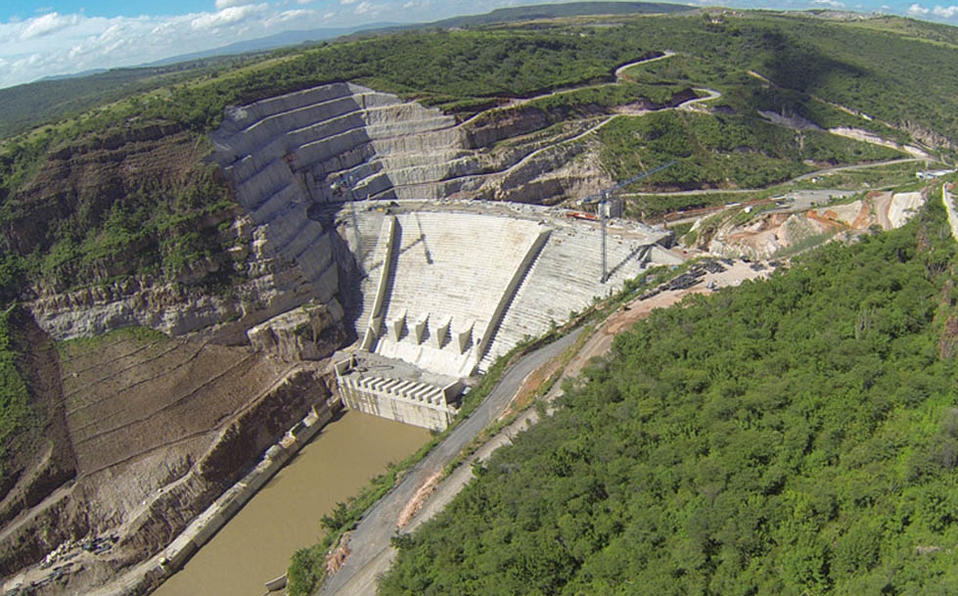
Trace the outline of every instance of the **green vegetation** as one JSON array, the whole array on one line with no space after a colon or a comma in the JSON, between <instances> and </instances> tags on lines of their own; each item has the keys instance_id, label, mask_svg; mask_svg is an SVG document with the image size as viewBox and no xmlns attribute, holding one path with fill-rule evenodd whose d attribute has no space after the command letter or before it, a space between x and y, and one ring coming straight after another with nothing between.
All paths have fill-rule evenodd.
<instances>
[{"instance_id":1,"label":"green vegetation","mask_svg":"<svg viewBox=\"0 0 958 596\"><path fill-rule=\"evenodd\" d=\"M526 96L588 83L609 82L616 66L669 47L681 55L627 71L636 86L632 91L659 103L668 96L668 87L710 86L725 94L718 104L751 113L756 107L805 117L823 126L857 126L895 137L908 138L888 126L918 125L951 138L958 138L958 118L949 84L958 74L958 45L928 42L945 38L949 28L899 19L874 19L874 26L822 20L804 15L749 13L718 18L661 15L653 17L620 16L603 19L619 26L593 28L586 18L519 25L475 24L472 30L415 30L276 53L274 59L256 62L239 70L207 72L191 80L164 81L152 87L163 91L134 97L141 110L206 130L218 123L224 106L331 81L352 80L454 109L488 105L488 99ZM873 118L869 121L836 108L843 105ZM773 82L773 87L748 74L751 70ZM586 94L581 103L595 101Z\"/></svg>"},{"instance_id":2,"label":"green vegetation","mask_svg":"<svg viewBox=\"0 0 958 596\"><path fill-rule=\"evenodd\" d=\"M940 207L933 203L920 220L896 232L867 237L854 247L827 245L768 281L689 300L685 307L660 311L615 340L613 356L587 370L588 384L569 388L557 412L498 451L448 510L413 535L396 541L401 553L395 567L383 580L382 594L631 594L637 585L654 594L946 594L958 589L958 554L951 549L958 538L958 411L955 400L955 248Z\"/></svg>"},{"instance_id":3,"label":"green vegetation","mask_svg":"<svg viewBox=\"0 0 958 596\"><path fill-rule=\"evenodd\" d=\"M854 163L903 157L900 152L812 130L800 133L753 118L672 111L654 113L641 117L618 117L600 130L603 161L616 179L625 179L646 169L645 165L677 160L676 164L651 179L656 184L674 185L681 188L722 187L763 188L814 170L816 164Z\"/></svg>"},{"instance_id":4,"label":"green vegetation","mask_svg":"<svg viewBox=\"0 0 958 596\"><path fill-rule=\"evenodd\" d=\"M626 207L628 216L641 220L656 220L668 214L674 214L678 217L684 211L710 207L717 207L733 203L757 199L760 193L750 192L735 193L721 192L707 193L651 195L634 195L626 197Z\"/></svg>"},{"instance_id":5,"label":"green vegetation","mask_svg":"<svg viewBox=\"0 0 958 596\"><path fill-rule=\"evenodd\" d=\"M200 76L214 78L220 70L239 67L249 62L262 59L254 55L240 56L224 56L190 61L163 66L117 69L91 75L40 81L7 89L0 90L0 138L20 133L41 125L55 123L65 118L75 116L95 107L119 100L130 95L152 90Z\"/></svg>"},{"instance_id":6,"label":"green vegetation","mask_svg":"<svg viewBox=\"0 0 958 596\"><path fill-rule=\"evenodd\" d=\"M902 186L916 182L915 173L928 168L926 163L917 161L879 165L870 168L831 172L821 176L818 182L814 184L810 181L796 182L796 188L814 188L824 186L830 189L840 189L855 190L863 188L880 189L898 189Z\"/></svg>"},{"instance_id":7,"label":"green vegetation","mask_svg":"<svg viewBox=\"0 0 958 596\"><path fill-rule=\"evenodd\" d=\"M886 130L885 122L897 127L915 123L953 139L958 131L958 117L952 107L955 98L947 99L948 81L958 75L958 61L954 61L958 46L930 43L912 33L905 35L823 20L800 14L765 13L710 19L655 18L656 27L644 27L635 32L639 42L653 48L671 48L693 58L677 67L664 61L648 66L670 73L661 80L691 79L695 84L717 88L725 94L723 103L737 110L761 108L805 117L825 127L851 124L868 129L873 126ZM868 115L872 120L857 118L826 105L823 101ZM942 26L928 26L928 37L940 36ZM772 82L767 84L748 74L749 70ZM911 23L912 27L924 29L925 24Z\"/></svg>"},{"instance_id":8,"label":"green vegetation","mask_svg":"<svg viewBox=\"0 0 958 596\"><path fill-rule=\"evenodd\" d=\"M28 424L32 414L29 391L26 384L17 367L18 352L14 340L15 328L11 324L12 308L0 312L0 485L6 480L6 454L12 438Z\"/></svg>"},{"instance_id":9,"label":"green vegetation","mask_svg":"<svg viewBox=\"0 0 958 596\"><path fill-rule=\"evenodd\" d=\"M100 335L89 337L80 337L56 343L58 352L63 359L68 360L79 354L89 354L110 345L126 341L130 341L145 345L151 343L165 343L170 341L170 337L162 332L148 327L140 326L131 326L110 331Z\"/></svg>"},{"instance_id":10,"label":"green vegetation","mask_svg":"<svg viewBox=\"0 0 958 596\"><path fill-rule=\"evenodd\" d=\"M529 106L546 111L559 109L571 113L582 112L587 109L594 110L598 107L607 109L645 100L655 106L667 106L671 104L675 96L684 91L688 91L688 87L680 84L664 85L646 85L626 82L619 84L610 84L583 88L554 94L529 102Z\"/></svg>"},{"instance_id":11,"label":"green vegetation","mask_svg":"<svg viewBox=\"0 0 958 596\"><path fill-rule=\"evenodd\" d=\"M106 166L92 166L87 183L65 190L54 180L46 187L36 181L38 175L62 150L74 155L103 150L111 141L139 127L163 125L155 121L142 122L114 129L112 117L94 114L12 140L0 154L0 227L8 231L0 240L0 302L16 299L25 289L40 284L59 290L108 281L134 273L175 278L187 266L205 258L222 259L231 240L229 230L217 230L218 223L232 220L236 206L215 167L198 161L211 151L198 137L193 146L197 162L172 175L176 180L163 179L158 172L168 173L177 167L171 164L156 164L150 175L125 176ZM134 120L136 106L128 101L113 115Z\"/></svg>"}]
</instances>

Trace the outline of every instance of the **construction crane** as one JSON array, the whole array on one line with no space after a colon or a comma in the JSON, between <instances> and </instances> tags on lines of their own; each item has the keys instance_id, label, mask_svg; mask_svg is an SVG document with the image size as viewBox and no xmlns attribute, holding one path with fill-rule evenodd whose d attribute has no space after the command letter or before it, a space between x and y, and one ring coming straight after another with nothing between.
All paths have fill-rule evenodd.
<instances>
[{"instance_id":1,"label":"construction crane","mask_svg":"<svg viewBox=\"0 0 958 596\"><path fill-rule=\"evenodd\" d=\"M600 283L605 283L608 278L607 264L606 213L606 204L616 192L633 183L665 169L675 164L674 160L627 179L597 193L580 200L580 205L596 205L601 232L601 259L602 269Z\"/></svg>"}]
</instances>

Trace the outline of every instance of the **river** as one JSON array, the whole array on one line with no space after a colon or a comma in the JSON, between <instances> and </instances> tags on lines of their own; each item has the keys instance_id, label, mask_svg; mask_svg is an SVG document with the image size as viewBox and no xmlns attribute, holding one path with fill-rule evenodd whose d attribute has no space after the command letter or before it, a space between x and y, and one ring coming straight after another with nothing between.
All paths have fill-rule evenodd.
<instances>
[{"instance_id":1,"label":"river","mask_svg":"<svg viewBox=\"0 0 958 596\"><path fill-rule=\"evenodd\" d=\"M336 503L356 494L373 477L385 471L387 463L400 461L426 443L430 437L429 431L350 410L326 427L242 509L239 513L176 574L153 593L157 596L261 596L265 593L264 583L284 573L294 551L317 542L320 538L319 519L331 510Z\"/></svg>"}]
</instances>

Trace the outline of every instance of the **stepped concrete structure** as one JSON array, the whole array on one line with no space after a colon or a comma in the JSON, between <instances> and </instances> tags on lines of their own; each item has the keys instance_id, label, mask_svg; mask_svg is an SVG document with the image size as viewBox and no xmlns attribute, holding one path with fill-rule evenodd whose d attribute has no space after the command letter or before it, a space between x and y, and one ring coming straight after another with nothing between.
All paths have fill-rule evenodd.
<instances>
[{"instance_id":1,"label":"stepped concrete structure","mask_svg":"<svg viewBox=\"0 0 958 596\"><path fill-rule=\"evenodd\" d=\"M410 362L425 370L464 377L472 374L492 338L493 331L501 319L508 301L548 237L549 231L534 221L469 213L413 211L392 216L384 222L381 240L388 246L382 259L369 264L368 273L379 273L376 291L366 295L373 298L365 329L370 336L365 348L381 355Z\"/></svg>"},{"instance_id":2,"label":"stepped concrete structure","mask_svg":"<svg viewBox=\"0 0 958 596\"><path fill-rule=\"evenodd\" d=\"M238 186L248 186L246 193L256 196L255 207L273 205L267 213L275 212L295 196L319 202L339 202L349 198L337 181L349 176L351 193L361 198L442 198L465 188L477 188L484 180L475 152L467 148L466 136L453 117L412 102L404 102L398 97L349 83L336 83L268 99L245 106L228 109L221 127L212 135L216 152L215 158Z\"/></svg>"},{"instance_id":3,"label":"stepped concrete structure","mask_svg":"<svg viewBox=\"0 0 958 596\"><path fill-rule=\"evenodd\" d=\"M608 280L601 282L601 239L599 225L564 218L564 210L526 205L444 201L440 202L399 201L388 216L375 211L375 202L361 203L354 215L367 228L370 221L381 224L380 234L375 240L367 233L365 244L370 245L364 261L363 309L356 326L364 350L410 362L433 373L467 377L486 370L494 360L528 338L537 337L569 319L570 314L587 308L595 300L620 290L626 281L641 275L650 264L678 264L682 260L659 245L670 237L667 232L638 225L610 226L607 241Z\"/></svg>"},{"instance_id":4,"label":"stepped concrete structure","mask_svg":"<svg viewBox=\"0 0 958 596\"><path fill-rule=\"evenodd\" d=\"M334 367L337 377L338 390L347 407L405 423L435 430L443 430L451 423L457 412L456 404L465 386L462 381L454 377L430 373L400 360L382 357L365 351L351 354L339 353Z\"/></svg>"},{"instance_id":5,"label":"stepped concrete structure","mask_svg":"<svg viewBox=\"0 0 958 596\"><path fill-rule=\"evenodd\" d=\"M514 151L506 162L495 164L483 150L470 147L476 136L439 111L350 83L335 83L228 109L221 127L212 134L214 157L235 190L237 200L249 211L260 247L296 265L312 293L302 299L324 304L335 322L345 320L341 284L359 270L362 298L356 323L357 345L337 360L336 371L341 393L349 406L429 428L444 428L452 418L463 383L528 337L537 337L638 275L651 263L672 263L679 259L659 246L668 233L634 226L610 227L607 255L609 277L601 282L600 232L596 224L565 219L563 211L518 204L449 201L449 197L512 196L539 175L537 160L555 160L560 153Z\"/></svg>"},{"instance_id":6,"label":"stepped concrete structure","mask_svg":"<svg viewBox=\"0 0 958 596\"><path fill-rule=\"evenodd\" d=\"M525 205L443 201L397 201L386 211L379 202L361 202L347 215L355 221L341 227L349 231L353 249L363 245L363 307L355 328L361 340L336 366L340 388L351 407L405 421L425 420L431 428L445 428L435 412L445 408L449 421L456 410L456 384L450 380L464 380L484 371L499 357L525 339L537 337L603 297L620 290L626 281L641 275L651 265L681 263L681 259L660 245L670 237L667 232L634 224L610 225L607 240L608 278L602 281L599 225L565 218L562 210ZM411 365L419 376L404 384L396 382L403 367ZM390 362L391 375L378 373Z\"/></svg>"}]
</instances>

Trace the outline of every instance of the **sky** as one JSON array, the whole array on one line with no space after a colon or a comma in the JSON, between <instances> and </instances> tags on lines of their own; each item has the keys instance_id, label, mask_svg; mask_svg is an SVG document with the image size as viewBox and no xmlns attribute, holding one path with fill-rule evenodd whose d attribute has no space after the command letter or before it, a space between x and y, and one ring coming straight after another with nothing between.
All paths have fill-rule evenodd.
<instances>
[{"instance_id":1,"label":"sky","mask_svg":"<svg viewBox=\"0 0 958 596\"><path fill-rule=\"evenodd\" d=\"M48 76L74 74L95 69L134 66L291 30L360 26L365 24L429 22L457 15L486 13L497 8L562 0L0 0L0 88L26 83ZM958 25L958 5L926 0L663 0L700 5L718 5L741 8L767 8L797 10L824 8L893 14Z\"/></svg>"}]
</instances>

